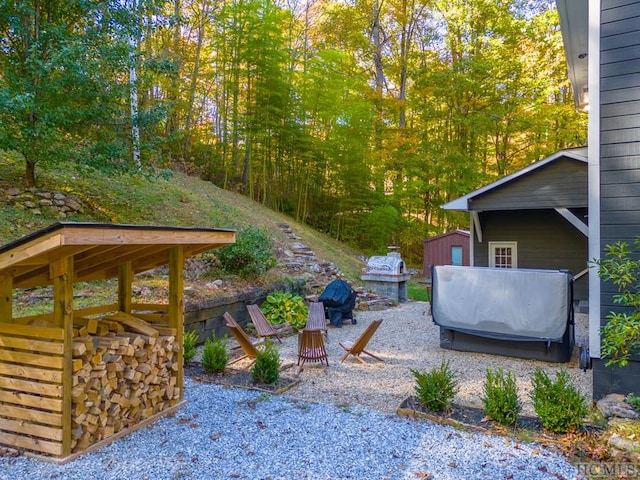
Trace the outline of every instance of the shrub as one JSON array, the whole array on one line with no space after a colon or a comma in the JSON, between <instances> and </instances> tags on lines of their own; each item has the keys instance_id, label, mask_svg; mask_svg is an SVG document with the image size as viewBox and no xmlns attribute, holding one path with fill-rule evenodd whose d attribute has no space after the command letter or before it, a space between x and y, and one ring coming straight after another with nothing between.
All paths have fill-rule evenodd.
<instances>
[{"instance_id":1,"label":"shrub","mask_svg":"<svg viewBox=\"0 0 640 480\"><path fill-rule=\"evenodd\" d=\"M199 337L198 333L191 331L185 331L183 335L183 354L185 362L190 362L195 357L196 353L196 344Z\"/></svg>"},{"instance_id":2,"label":"shrub","mask_svg":"<svg viewBox=\"0 0 640 480\"><path fill-rule=\"evenodd\" d=\"M271 240L264 231L252 226L249 226L239 231L236 236L236 243L219 248L215 252L222 268L226 271L230 273L236 274L244 278L249 278L258 276L276 265L277 261L274 255L273 245Z\"/></svg>"},{"instance_id":3,"label":"shrub","mask_svg":"<svg viewBox=\"0 0 640 480\"><path fill-rule=\"evenodd\" d=\"M457 384L454 373L450 368L448 360L443 359L439 368L434 368L427 372L422 373L415 370L411 370L416 380L415 391L421 405L433 411L444 411L449 409L457 391Z\"/></svg>"},{"instance_id":4,"label":"shrub","mask_svg":"<svg viewBox=\"0 0 640 480\"><path fill-rule=\"evenodd\" d=\"M280 359L278 349L271 341L267 340L265 343L264 348L257 349L256 360L251 370L252 378L257 382L267 384L275 383L279 379Z\"/></svg>"},{"instance_id":5,"label":"shrub","mask_svg":"<svg viewBox=\"0 0 640 480\"><path fill-rule=\"evenodd\" d=\"M482 399L484 407L484 411L487 416L505 425L515 425L522 407L521 403L518 398L518 392L515 377L512 372L508 372L506 375L501 367L494 371L490 368L487 369L483 391L484 395Z\"/></svg>"},{"instance_id":6,"label":"shrub","mask_svg":"<svg viewBox=\"0 0 640 480\"><path fill-rule=\"evenodd\" d=\"M276 292L269 295L260 307L261 310L267 319L271 324L278 325L287 321L294 329L298 330L304 327L307 321L308 309L302 297L285 292Z\"/></svg>"},{"instance_id":7,"label":"shrub","mask_svg":"<svg viewBox=\"0 0 640 480\"><path fill-rule=\"evenodd\" d=\"M223 372L226 367L228 360L228 356L226 348L227 342L227 336L220 338L216 338L215 334L213 334L211 339L207 339L205 342L202 358L202 364L206 373L216 373Z\"/></svg>"},{"instance_id":8,"label":"shrub","mask_svg":"<svg viewBox=\"0 0 640 480\"><path fill-rule=\"evenodd\" d=\"M636 396L632 393L631 393L626 397L626 402L635 409L640 411L640 396Z\"/></svg>"},{"instance_id":9,"label":"shrub","mask_svg":"<svg viewBox=\"0 0 640 480\"><path fill-rule=\"evenodd\" d=\"M544 427L553 432L565 432L576 429L583 425L583 419L588 412L588 408L585 399L569 381L568 373L564 370L559 370L556 374L556 378L553 382L541 368L536 368L532 379L533 389L531 396L533 403L534 409Z\"/></svg>"},{"instance_id":10,"label":"shrub","mask_svg":"<svg viewBox=\"0 0 640 480\"><path fill-rule=\"evenodd\" d=\"M607 315L608 322L601 328L601 357L607 359L606 365L624 367L632 354L640 349L640 261L637 256L640 252L640 237L636 237L635 242L635 250L631 250L628 244L624 242L618 242L605 246L605 258L594 262L598 267L599 276L605 281L610 281L617 289L617 293L613 297L614 303L624 306L626 311L620 312L612 312Z\"/></svg>"}]
</instances>

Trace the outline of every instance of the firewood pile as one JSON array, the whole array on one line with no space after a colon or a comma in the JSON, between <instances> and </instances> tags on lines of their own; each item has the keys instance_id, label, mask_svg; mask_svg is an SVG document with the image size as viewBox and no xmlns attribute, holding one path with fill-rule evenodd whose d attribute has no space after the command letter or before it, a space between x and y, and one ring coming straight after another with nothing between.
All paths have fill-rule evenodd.
<instances>
[{"instance_id":1,"label":"firewood pile","mask_svg":"<svg viewBox=\"0 0 640 480\"><path fill-rule=\"evenodd\" d=\"M180 388L177 384L178 359L177 354L181 346L175 340L176 330L168 327L153 326L141 319L125 313L120 312L98 319L74 318L73 358L72 421L72 451L77 452L176 404L180 398Z\"/></svg>"}]
</instances>

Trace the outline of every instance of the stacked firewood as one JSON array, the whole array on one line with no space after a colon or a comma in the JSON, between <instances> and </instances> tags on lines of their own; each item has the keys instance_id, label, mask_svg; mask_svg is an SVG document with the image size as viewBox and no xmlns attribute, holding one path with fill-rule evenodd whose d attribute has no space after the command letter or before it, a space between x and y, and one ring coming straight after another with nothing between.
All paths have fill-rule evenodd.
<instances>
[{"instance_id":1,"label":"stacked firewood","mask_svg":"<svg viewBox=\"0 0 640 480\"><path fill-rule=\"evenodd\" d=\"M120 312L100 319L75 318L74 323L73 360L74 367L72 397L72 451L80 451L177 403L180 398L180 387L177 383L178 360L177 353L180 347L175 340L175 329L153 326L143 320L128 314Z\"/></svg>"}]
</instances>

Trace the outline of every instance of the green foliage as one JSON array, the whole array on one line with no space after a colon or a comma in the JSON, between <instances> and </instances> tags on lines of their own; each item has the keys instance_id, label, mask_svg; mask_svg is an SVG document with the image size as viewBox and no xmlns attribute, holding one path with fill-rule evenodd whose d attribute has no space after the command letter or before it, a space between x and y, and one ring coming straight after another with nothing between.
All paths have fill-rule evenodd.
<instances>
[{"instance_id":1,"label":"green foliage","mask_svg":"<svg viewBox=\"0 0 640 480\"><path fill-rule=\"evenodd\" d=\"M196 353L196 344L199 337L198 333L194 331L185 331L183 335L183 354L185 362L190 362L195 357Z\"/></svg>"},{"instance_id":2,"label":"green foliage","mask_svg":"<svg viewBox=\"0 0 640 480\"><path fill-rule=\"evenodd\" d=\"M363 246L366 245L367 250L376 253L387 252L387 246L394 243L393 236L400 226L401 220L398 210L391 206L380 206L374 208L362 220L361 232L366 238L366 242L360 242Z\"/></svg>"},{"instance_id":3,"label":"green foliage","mask_svg":"<svg viewBox=\"0 0 640 480\"><path fill-rule=\"evenodd\" d=\"M458 387L454 372L450 368L449 361L443 358L442 362L439 368L433 368L428 372L419 372L412 369L411 372L414 376L416 381L415 390L419 403L432 411L444 411L449 409L457 391Z\"/></svg>"},{"instance_id":4,"label":"green foliage","mask_svg":"<svg viewBox=\"0 0 640 480\"><path fill-rule=\"evenodd\" d=\"M518 391L516 381L514 374L510 371L505 375L505 371L501 367L494 371L490 368L487 369L483 390L483 397L482 399L486 415L504 425L515 425L522 407L521 403L518 398Z\"/></svg>"},{"instance_id":5,"label":"green foliage","mask_svg":"<svg viewBox=\"0 0 640 480\"><path fill-rule=\"evenodd\" d=\"M629 393L626 399L626 402L635 409L640 411L640 396L635 396L633 393Z\"/></svg>"},{"instance_id":6,"label":"green foliage","mask_svg":"<svg viewBox=\"0 0 640 480\"><path fill-rule=\"evenodd\" d=\"M219 260L222 268L227 272L236 274L244 278L248 278L255 277L265 272L276 265L277 261L274 255L273 243L265 231L253 226L247 226L238 232L236 236L236 243L221 248L215 251L215 255Z\"/></svg>"},{"instance_id":7,"label":"green foliage","mask_svg":"<svg viewBox=\"0 0 640 480\"><path fill-rule=\"evenodd\" d=\"M553 432L565 432L576 429L583 425L585 415L589 412L585 399L569 381L568 371L561 369L556 374L556 380L552 381L544 370L537 368L534 373L532 379L533 390L530 395L533 401L534 409L544 427Z\"/></svg>"},{"instance_id":8,"label":"green foliage","mask_svg":"<svg viewBox=\"0 0 640 480\"><path fill-rule=\"evenodd\" d=\"M422 275L412 275L408 282L407 289L407 295L409 299L417 301L430 301L429 295L427 290L427 286L425 282L425 277Z\"/></svg>"},{"instance_id":9,"label":"green foliage","mask_svg":"<svg viewBox=\"0 0 640 480\"><path fill-rule=\"evenodd\" d=\"M275 383L279 379L280 359L279 352L274 343L267 339L263 348L258 348L257 351L256 360L251 370L252 378L257 382L267 384Z\"/></svg>"},{"instance_id":10,"label":"green foliage","mask_svg":"<svg viewBox=\"0 0 640 480\"><path fill-rule=\"evenodd\" d=\"M607 359L606 365L624 367L632 354L640 348L640 260L638 256L640 252L640 237L636 237L634 244L636 249L632 250L626 242L618 242L605 246L605 258L594 262L598 267L599 276L605 281L613 283L616 287L618 292L613 297L614 303L624 307L624 311L610 312L606 317L608 321L601 329L601 356Z\"/></svg>"},{"instance_id":11,"label":"green foliage","mask_svg":"<svg viewBox=\"0 0 640 480\"><path fill-rule=\"evenodd\" d=\"M228 362L228 354L226 348L227 342L228 340L226 335L222 338L216 338L215 334L213 334L211 339L205 340L205 343L202 358L202 364L206 373L219 373L224 371Z\"/></svg>"},{"instance_id":12,"label":"green foliage","mask_svg":"<svg viewBox=\"0 0 640 480\"><path fill-rule=\"evenodd\" d=\"M296 330L303 328L307 321L308 309L302 297L286 292L279 291L268 295L265 301L260 307L261 310L270 323L276 325L286 322L290 324Z\"/></svg>"}]
</instances>

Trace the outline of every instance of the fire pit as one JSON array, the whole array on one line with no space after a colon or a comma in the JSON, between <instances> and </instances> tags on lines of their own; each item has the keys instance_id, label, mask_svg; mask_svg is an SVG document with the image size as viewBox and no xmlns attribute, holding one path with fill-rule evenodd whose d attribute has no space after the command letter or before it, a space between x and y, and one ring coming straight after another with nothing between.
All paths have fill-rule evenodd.
<instances>
[{"instance_id":1,"label":"fire pit","mask_svg":"<svg viewBox=\"0 0 640 480\"><path fill-rule=\"evenodd\" d=\"M391 251L385 256L373 256L369 258L361 279L365 281L365 288L379 295L390 299L399 303L407 301L407 287L410 274L406 272L405 264L401 257L400 253L396 251L397 247L389 247Z\"/></svg>"}]
</instances>

